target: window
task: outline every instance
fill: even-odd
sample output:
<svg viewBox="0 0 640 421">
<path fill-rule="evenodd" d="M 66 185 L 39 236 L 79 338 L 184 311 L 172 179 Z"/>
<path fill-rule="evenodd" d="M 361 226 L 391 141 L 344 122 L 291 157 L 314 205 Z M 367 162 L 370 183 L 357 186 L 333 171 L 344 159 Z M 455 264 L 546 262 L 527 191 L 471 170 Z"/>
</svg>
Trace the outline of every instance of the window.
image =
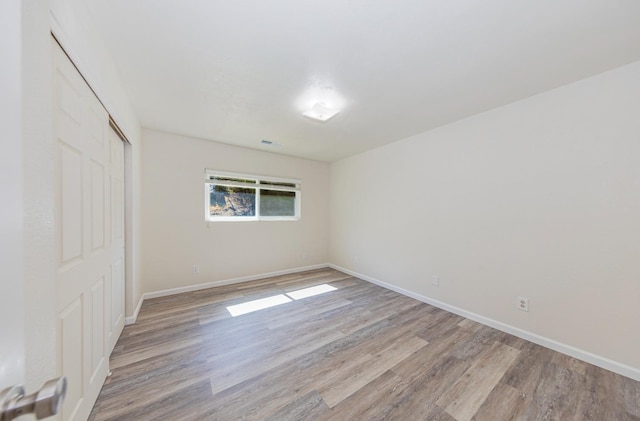
<svg viewBox="0 0 640 421">
<path fill-rule="evenodd" d="M 300 216 L 300 196 L 301 184 L 299 180 L 221 172 L 212 170 L 205 170 L 205 212 L 206 220 L 213 221 L 271 220 L 298 220 Z"/>
</svg>

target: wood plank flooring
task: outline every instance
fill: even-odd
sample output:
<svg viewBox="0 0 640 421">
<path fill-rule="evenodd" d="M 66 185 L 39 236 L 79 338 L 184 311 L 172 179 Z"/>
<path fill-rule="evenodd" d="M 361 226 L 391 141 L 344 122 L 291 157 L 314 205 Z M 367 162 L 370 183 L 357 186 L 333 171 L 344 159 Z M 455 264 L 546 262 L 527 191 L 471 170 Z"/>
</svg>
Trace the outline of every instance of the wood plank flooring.
<svg viewBox="0 0 640 421">
<path fill-rule="evenodd" d="M 338 420 L 626 420 L 640 420 L 640 383 L 547 349 L 331 269 L 322 269 L 144 301 L 137 323 L 126 327 L 111 357 L 112 376 L 107 379 L 89 420 Z M 338 289 L 233 318 L 225 307 L 325 283 Z"/>
</svg>

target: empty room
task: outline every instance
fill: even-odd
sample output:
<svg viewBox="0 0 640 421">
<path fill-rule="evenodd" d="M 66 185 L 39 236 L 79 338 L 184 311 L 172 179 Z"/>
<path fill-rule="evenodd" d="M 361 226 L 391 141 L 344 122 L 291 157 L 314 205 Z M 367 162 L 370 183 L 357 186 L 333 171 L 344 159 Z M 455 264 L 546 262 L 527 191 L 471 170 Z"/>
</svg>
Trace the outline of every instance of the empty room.
<svg viewBox="0 0 640 421">
<path fill-rule="evenodd" d="M 344 1 L 4 0 L 0 2 L 2 151 L 0 155 L 2 207 L 0 320 L 0 420 L 296 420 L 640 420 L 640 3 L 636 0 L 544 1 Z"/>
</svg>

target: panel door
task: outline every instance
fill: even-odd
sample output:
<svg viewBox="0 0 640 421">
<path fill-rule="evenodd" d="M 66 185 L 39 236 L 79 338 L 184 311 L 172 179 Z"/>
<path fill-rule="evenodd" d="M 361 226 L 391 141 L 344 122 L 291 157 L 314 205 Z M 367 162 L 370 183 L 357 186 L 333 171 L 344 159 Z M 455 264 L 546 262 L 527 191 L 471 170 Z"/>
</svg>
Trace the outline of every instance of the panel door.
<svg viewBox="0 0 640 421">
<path fill-rule="evenodd" d="M 124 327 L 125 317 L 125 291 L 125 273 L 124 206 L 124 143 L 112 128 L 108 129 L 108 138 L 110 151 L 109 166 L 110 208 L 110 244 L 109 248 L 110 276 L 107 281 L 105 308 L 107 312 L 105 322 L 107 355 L 110 355 Z"/>
<path fill-rule="evenodd" d="M 56 147 L 56 200 L 57 268 L 56 279 L 58 322 L 58 362 L 61 373 L 68 378 L 68 393 L 62 409 L 63 420 L 86 420 L 108 373 L 108 357 L 119 332 L 112 322 L 113 306 L 121 307 L 118 289 L 124 289 L 114 282 L 122 262 L 114 258 L 113 247 L 123 248 L 121 244 L 115 245 L 114 230 L 118 230 L 122 213 L 123 201 L 118 192 L 120 188 L 115 180 L 123 177 L 114 174 L 108 114 L 56 42 L 52 41 L 54 78 L 54 128 Z"/>
</svg>

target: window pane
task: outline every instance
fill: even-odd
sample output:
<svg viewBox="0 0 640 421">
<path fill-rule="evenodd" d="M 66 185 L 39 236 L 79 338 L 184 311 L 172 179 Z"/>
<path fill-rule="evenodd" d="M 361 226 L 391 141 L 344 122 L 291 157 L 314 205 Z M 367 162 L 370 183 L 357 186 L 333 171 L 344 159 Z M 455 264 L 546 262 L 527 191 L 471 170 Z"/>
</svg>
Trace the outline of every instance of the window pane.
<svg viewBox="0 0 640 421">
<path fill-rule="evenodd" d="M 210 216 L 256 216 L 256 189 L 231 187 L 210 184 Z"/>
<path fill-rule="evenodd" d="M 260 190 L 260 212 L 261 216 L 295 216 L 295 203 L 296 193 L 294 192 L 267 190 Z"/>
</svg>

